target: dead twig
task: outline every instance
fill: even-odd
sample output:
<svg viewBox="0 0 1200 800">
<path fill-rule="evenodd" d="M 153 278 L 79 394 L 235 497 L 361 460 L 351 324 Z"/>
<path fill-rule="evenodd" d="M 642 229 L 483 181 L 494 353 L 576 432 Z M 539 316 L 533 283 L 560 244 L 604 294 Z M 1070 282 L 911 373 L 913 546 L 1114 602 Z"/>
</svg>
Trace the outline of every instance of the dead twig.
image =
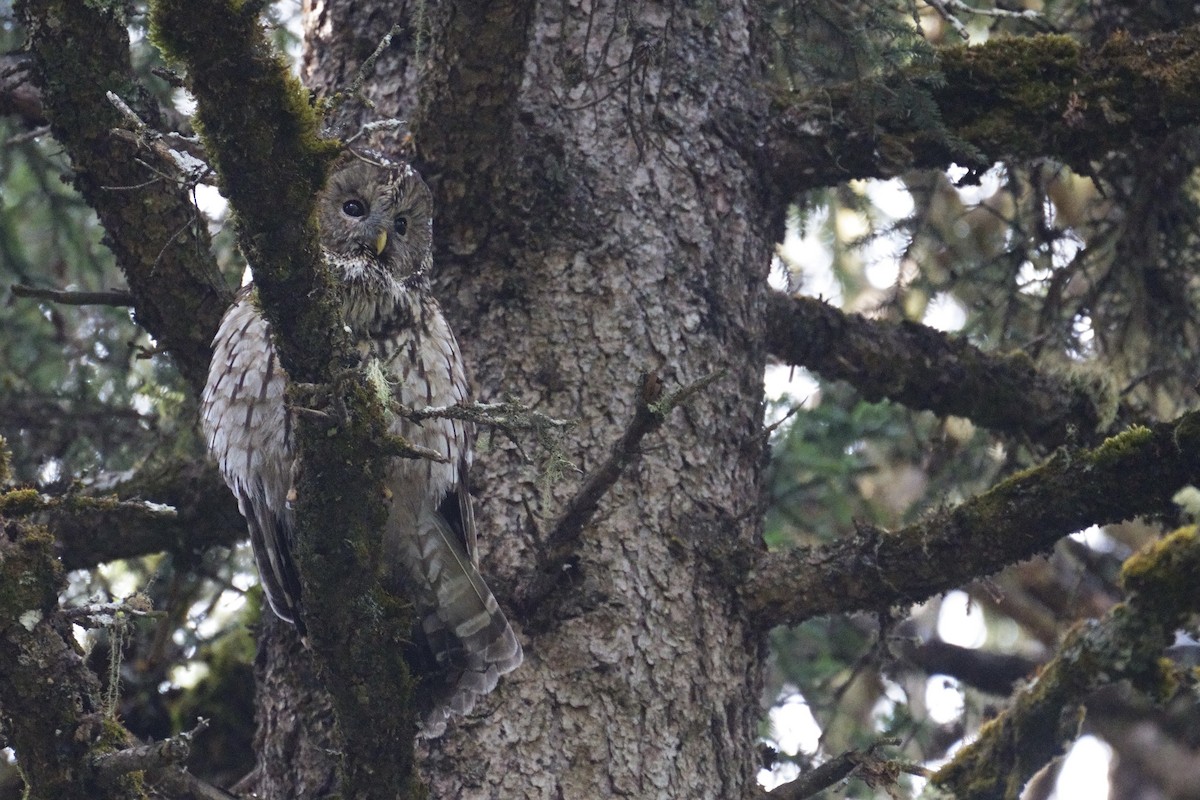
<svg viewBox="0 0 1200 800">
<path fill-rule="evenodd" d="M 98 291 L 75 291 L 37 288 L 19 284 L 14 284 L 10 286 L 13 296 L 48 301 L 61 304 L 80 306 L 87 305 L 130 306 L 134 305 L 134 297 L 131 292 L 120 290 Z"/>
<path fill-rule="evenodd" d="M 643 374 L 633 416 L 622 434 L 610 448 L 608 457 L 585 477 L 580 487 L 554 522 L 541 548 L 538 573 L 524 599 L 525 604 L 536 602 L 550 592 L 565 570 L 574 554 L 583 531 L 597 510 L 601 500 L 633 461 L 640 455 L 640 443 L 647 435 L 661 427 L 671 410 L 690 399 L 721 377 L 724 373 L 719 371 L 672 392 L 664 394 L 662 382 L 656 373 Z"/>
</svg>

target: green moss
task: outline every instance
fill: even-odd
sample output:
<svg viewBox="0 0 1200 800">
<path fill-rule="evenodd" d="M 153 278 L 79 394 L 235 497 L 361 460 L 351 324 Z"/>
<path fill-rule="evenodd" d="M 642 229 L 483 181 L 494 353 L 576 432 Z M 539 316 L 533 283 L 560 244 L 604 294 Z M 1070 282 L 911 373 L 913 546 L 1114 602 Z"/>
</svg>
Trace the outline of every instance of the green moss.
<svg viewBox="0 0 1200 800">
<path fill-rule="evenodd" d="M 274 326 L 297 351 L 328 352 L 334 309 L 324 300 L 306 304 L 296 303 L 294 298 L 329 294 L 328 280 L 320 266 L 314 198 L 324 182 L 327 169 L 341 151 L 340 143 L 319 136 L 319 122 L 307 92 L 269 45 L 255 15 L 246 12 L 255 7 L 229 2 L 194 3 L 183 0 L 159 0 L 151 5 L 151 38 L 170 60 L 187 66 L 189 88 L 196 97 L 198 128 L 220 176 L 221 185 L 239 218 L 239 243 L 252 266 L 261 291 L 275 299 L 266 310 L 294 304 L 293 314 L 267 313 Z M 309 370 L 297 370 L 284 352 L 284 365 L 299 379 L 305 379 Z"/>
<path fill-rule="evenodd" d="M 956 134 L 989 153 L 1024 153 L 1038 150 L 1044 129 L 1060 120 L 1075 82 L 1081 73 L 1081 45 L 1069 36 L 1048 35 L 1033 37 L 996 38 L 981 46 L 949 48 L 939 53 L 947 85 L 937 94 L 948 125 Z"/>
<path fill-rule="evenodd" d="M 1121 433 L 1106 439 L 1101 445 L 1091 452 L 1090 457 L 1097 466 L 1110 466 L 1121 460 L 1129 457 L 1134 451 L 1147 445 L 1153 440 L 1153 433 L 1149 428 L 1139 425 L 1134 425 Z"/>
<path fill-rule="evenodd" d="M 0 495 L 0 517 L 17 517 L 24 516 L 42 509 L 45 505 L 40 494 L 36 489 L 28 488 L 10 490 Z"/>
<path fill-rule="evenodd" d="M 1200 573 L 1200 533 L 1195 525 L 1191 525 L 1177 530 L 1127 559 L 1122 568 L 1121 577 L 1123 588 L 1134 595 L 1132 600 L 1152 618 L 1162 620 L 1162 624 L 1171 627 L 1180 622 L 1189 613 L 1200 609 L 1200 603 L 1196 599 L 1195 576 Z"/>
<path fill-rule="evenodd" d="M 0 537 L 0 629 L 21 621 L 21 615 L 31 611 L 49 612 L 57 606 L 57 595 L 65 583 L 62 565 L 56 554 L 56 540 L 46 528 L 9 522 L 7 534 L 14 541 L 8 544 Z"/>
</svg>

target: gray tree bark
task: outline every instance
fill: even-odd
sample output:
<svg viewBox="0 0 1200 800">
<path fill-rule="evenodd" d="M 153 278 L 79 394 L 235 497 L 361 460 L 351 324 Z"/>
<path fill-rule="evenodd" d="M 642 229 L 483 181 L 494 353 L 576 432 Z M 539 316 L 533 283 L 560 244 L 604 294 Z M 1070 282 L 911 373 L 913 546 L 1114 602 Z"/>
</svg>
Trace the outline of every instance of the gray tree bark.
<svg viewBox="0 0 1200 800">
<path fill-rule="evenodd" d="M 423 24 L 413 7 L 381 0 L 306 2 L 305 81 L 324 91 L 344 88 L 393 22 L 405 31 L 380 60 L 366 90 L 378 110 L 342 109 L 347 126 L 392 115 L 408 120 L 420 165 L 435 192 L 438 293 L 458 334 L 480 401 L 512 396 L 546 414 L 580 420 L 564 444 L 573 468 L 556 475 L 522 458 L 515 445 L 484 434 L 473 479 L 485 573 L 522 637 L 528 658 L 470 718 L 458 722 L 422 752 L 431 796 L 472 798 L 739 797 L 753 789 L 763 640 L 738 605 L 728 569 L 703 557 L 715 539 L 757 543 L 761 517 L 763 323 L 767 272 L 775 239 L 764 181 L 720 135 L 721 119 L 765 115 L 760 61 L 751 55 L 756 21 L 746 3 L 722 3 L 691 9 L 654 4 L 425 4 Z M 323 708 L 304 681 L 282 682 L 279 664 L 305 657 L 285 642 L 290 632 L 271 625 L 260 671 L 260 751 L 291 765 L 290 774 L 260 769 L 253 786 L 266 798 L 321 792 L 333 769 L 321 755 Z M 634 416 L 643 372 L 654 372 L 668 392 L 718 372 L 721 376 L 641 442 L 641 452 L 601 500 L 566 568 L 548 588 L 537 567 L 553 521 Z"/>
</svg>

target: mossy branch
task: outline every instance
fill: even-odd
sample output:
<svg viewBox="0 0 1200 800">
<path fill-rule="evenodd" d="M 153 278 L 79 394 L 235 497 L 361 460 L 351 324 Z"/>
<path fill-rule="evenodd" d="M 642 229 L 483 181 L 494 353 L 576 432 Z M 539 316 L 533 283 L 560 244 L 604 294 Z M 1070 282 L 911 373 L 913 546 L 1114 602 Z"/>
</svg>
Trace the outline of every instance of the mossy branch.
<svg viewBox="0 0 1200 800">
<path fill-rule="evenodd" d="M 1200 26 L 1135 39 L 1120 31 L 1093 50 L 1062 34 L 996 38 L 980 45 L 939 48 L 937 73 L 921 68 L 889 79 L 899 86 L 921 88 L 931 99 L 941 120 L 937 125 L 916 117 L 907 106 L 892 108 L 865 100 L 861 84 L 821 89 L 819 95 L 779 96 L 775 115 L 766 132 L 740 131 L 734 136 L 748 144 L 766 142 L 751 154 L 787 196 L 856 178 L 892 177 L 912 168 L 943 168 L 955 163 L 982 171 L 1001 158 L 1054 157 L 1086 173 L 1091 162 L 1111 152 L 1126 150 L 1131 142 L 1154 140 L 1200 119 Z M 882 93 L 890 91 L 887 78 Z"/>
<path fill-rule="evenodd" d="M 765 626 L 798 622 L 827 613 L 883 609 L 899 603 L 916 602 L 1048 549 L 1061 537 L 1094 524 L 1112 523 L 1142 515 L 1173 512 L 1172 496 L 1180 487 L 1200 482 L 1200 412 L 1190 412 L 1173 422 L 1129 429 L 1092 450 L 1072 452 L 1061 450 L 1041 465 L 1012 476 L 990 490 L 955 507 L 937 511 L 924 520 L 894 532 L 865 525 L 844 540 L 819 548 L 804 548 L 761 555 L 741 590 L 753 619 Z"/>
<path fill-rule="evenodd" d="M 214 546 L 231 546 L 246 537 L 246 528 L 235 501 L 212 464 L 190 461 L 156 463 L 115 488 L 118 497 L 147 497 L 175 509 L 175 514 L 148 513 L 136 508 L 115 513 L 103 503 L 86 500 L 83 505 L 60 505 L 47 510 L 45 519 L 58 541 L 58 551 L 66 569 L 89 568 L 109 561 L 165 551 L 188 556 Z"/>
<path fill-rule="evenodd" d="M 1156 701 L 1166 700 L 1173 687 L 1170 664 L 1161 660 L 1163 649 L 1172 641 L 1174 631 L 1190 613 L 1200 612 L 1200 595 L 1195 590 L 1195 576 L 1200 573 L 1200 536 L 1194 526 L 1180 530 L 1137 553 L 1125 563 L 1122 579 L 1129 598 L 1098 621 L 1081 622 L 1070 632 L 1054 658 L 1001 716 L 982 727 L 977 740 L 962 750 L 931 778 L 934 785 L 951 791 L 960 800 L 1015 800 L 1028 779 L 1041 767 L 1063 752 L 1078 733 L 1082 705 L 1097 688 L 1125 680 Z"/>
<path fill-rule="evenodd" d="M 112 782 L 103 779 L 93 765 L 98 757 L 133 745 L 132 737 L 121 725 L 105 716 L 101 689 L 97 676 L 87 666 L 73 636 L 71 624 L 58 608 L 57 595 L 66 586 L 65 573 L 55 554 L 55 539 L 43 528 L 11 520 L 0 520 L 0 673 L 0 713 L 9 744 L 14 747 L 28 785 L 27 797 L 61 800 L 141 800 L 147 796 L 140 775 L 130 774 Z"/>
<path fill-rule="evenodd" d="M 1025 353 L 988 354 L 959 337 L 954 337 L 915 322 L 891 323 L 842 312 L 817 298 L 773 294 L 768 298 L 767 345 L 772 354 L 788 364 L 806 367 L 829 379 L 847 380 L 869 401 L 889 399 L 912 408 L 966 417 L 982 427 L 1023 437 L 1050 449 L 1071 440 L 1077 443 L 1094 442 L 1113 422 L 1118 404 L 1116 388 L 1102 379 L 1088 380 L 1082 374 L 1039 370 Z"/>
<path fill-rule="evenodd" d="M 239 217 L 239 245 L 250 264 L 264 312 L 276 336 L 281 362 L 294 380 L 316 383 L 328 381 L 336 370 L 332 361 L 349 350 L 328 271 L 321 263 L 315 198 L 325 182 L 327 170 L 340 151 L 340 143 L 319 137 L 317 112 L 309 103 L 309 95 L 270 46 L 253 6 L 222 0 L 160 0 L 151 4 L 150 23 L 152 39 L 171 60 L 187 66 L 186 84 L 197 101 L 197 127 L 219 177 L 221 188 Z"/>
<path fill-rule="evenodd" d="M 412 605 L 383 591 L 376 576 L 385 513 L 383 479 L 389 468 L 390 455 L 376 443 L 389 441 L 386 412 L 365 374 L 340 377 L 358 361 L 343 323 L 333 279 L 321 260 L 315 201 L 341 144 L 318 136 L 318 112 L 310 105 L 309 96 L 272 49 L 257 15 L 261 5 L 230 0 L 157 0 L 151 4 L 151 36 L 172 60 L 187 68 L 186 82 L 197 102 L 198 129 L 239 222 L 239 244 L 254 272 L 257 300 L 272 329 L 281 364 L 293 380 L 309 384 L 333 384 L 340 413 L 336 435 L 327 435 L 328 425 L 305 414 L 298 422 L 297 534 L 293 554 L 302 584 L 302 618 L 325 687 L 331 694 L 340 738 L 342 793 L 350 798 L 421 797 L 424 792 L 414 773 L 413 742 L 416 726 L 412 705 L 413 681 L 402 653 L 412 629 Z"/>
<path fill-rule="evenodd" d="M 143 515 L 159 518 L 177 518 L 177 510 L 165 504 L 141 500 L 121 500 L 116 495 L 96 496 L 71 493 L 63 495 L 48 495 L 31 488 L 19 488 L 0 493 L 0 516 L 12 518 L 50 510 L 61 510 L 67 513 L 74 513 L 91 511 Z"/>
</svg>

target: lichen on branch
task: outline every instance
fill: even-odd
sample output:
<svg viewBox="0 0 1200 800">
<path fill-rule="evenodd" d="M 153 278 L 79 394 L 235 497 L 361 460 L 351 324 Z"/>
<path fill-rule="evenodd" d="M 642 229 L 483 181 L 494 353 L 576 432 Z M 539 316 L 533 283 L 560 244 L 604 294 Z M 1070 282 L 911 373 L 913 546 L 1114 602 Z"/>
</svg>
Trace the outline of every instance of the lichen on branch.
<svg viewBox="0 0 1200 800">
<path fill-rule="evenodd" d="M 777 97 L 775 116 L 764 136 L 745 135 L 745 141 L 763 141 L 764 163 L 773 182 L 790 195 L 856 178 L 891 177 L 913 168 L 946 168 L 952 163 L 981 170 L 1004 158 L 1056 158 L 1086 173 L 1091 162 L 1137 141 L 1151 140 L 1200 120 L 1200 26 L 1135 38 L 1118 31 L 1094 50 L 1065 35 L 997 37 L 982 45 L 939 48 L 936 71 L 924 65 L 883 79 L 883 88 L 854 84 L 821 88 L 820 92 Z M 897 87 L 918 88 L 928 97 L 934 118 L 923 118 L 907 105 L 892 108 L 864 97 L 864 90 L 893 95 Z"/>
<path fill-rule="evenodd" d="M 982 728 L 976 741 L 963 749 L 931 779 L 934 785 L 951 791 L 961 800 L 1015 800 L 1030 777 L 1074 741 L 1087 697 L 1100 687 L 1125 680 L 1156 701 L 1166 700 L 1175 686 L 1170 663 L 1161 660 L 1163 648 L 1170 644 L 1175 629 L 1189 614 L 1200 611 L 1200 595 L 1195 592 L 1195 576 L 1200 573 L 1200 538 L 1194 525 L 1153 543 L 1126 561 L 1121 580 L 1130 597 L 1098 621 L 1083 621 L 1070 632 L 1056 656 L 1018 696 L 1005 712 Z"/>
<path fill-rule="evenodd" d="M 741 589 L 743 598 L 764 626 L 796 622 L 833 612 L 886 609 L 894 604 L 919 601 L 1051 548 L 1059 538 L 1094 524 L 1107 524 L 1143 515 L 1172 513 L 1174 492 L 1186 485 L 1200 483 L 1200 412 L 1190 412 L 1173 422 L 1157 424 L 1151 428 L 1136 426 L 1090 450 L 1072 451 L 1061 449 L 1045 463 L 1012 476 L 987 491 L 953 508 L 939 509 L 924 519 L 895 532 L 862 525 L 854 534 L 827 546 L 762 554 Z"/>
</svg>

